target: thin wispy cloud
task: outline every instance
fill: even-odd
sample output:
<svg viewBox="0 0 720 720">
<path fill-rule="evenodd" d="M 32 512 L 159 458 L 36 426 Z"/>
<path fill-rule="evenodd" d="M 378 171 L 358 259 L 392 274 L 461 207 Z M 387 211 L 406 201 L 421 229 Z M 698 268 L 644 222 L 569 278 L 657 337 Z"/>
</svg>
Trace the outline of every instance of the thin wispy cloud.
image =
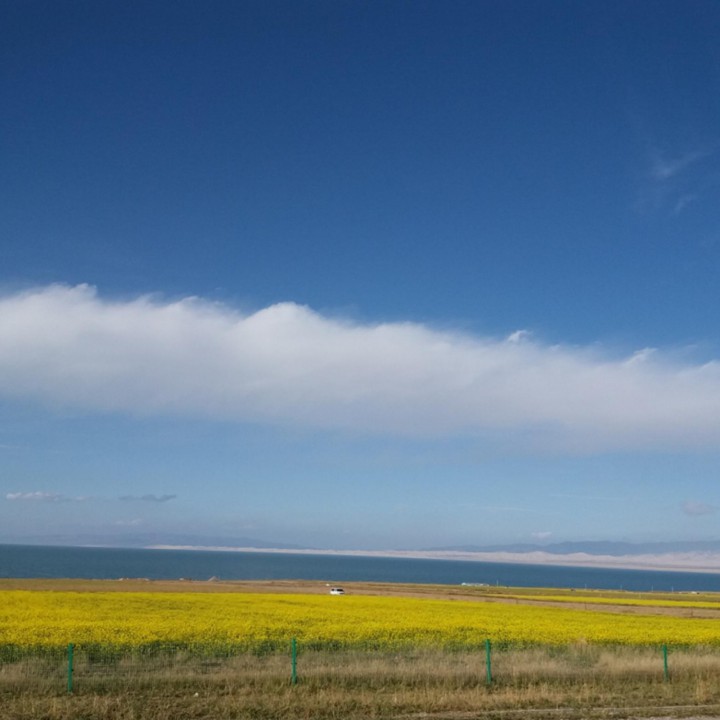
<svg viewBox="0 0 720 720">
<path fill-rule="evenodd" d="M 665 208 L 674 216 L 679 216 L 692 206 L 702 202 L 710 195 L 716 195 L 718 171 L 717 162 L 720 155 L 720 143 L 714 142 L 697 149 L 692 149 L 676 154 L 672 154 L 653 149 L 650 154 L 647 172 L 647 184 L 637 206 L 642 209 L 655 209 Z"/>
<path fill-rule="evenodd" d="M 673 214 L 678 215 L 684 211 L 687 207 L 694 203 L 698 201 L 698 195 L 693 193 L 694 194 L 687 194 L 682 196 L 677 200 L 673 209 Z"/>
<path fill-rule="evenodd" d="M 177 498 L 177 495 L 173 494 L 165 494 L 161 495 L 149 494 L 145 494 L 140 496 L 128 495 L 121 496 L 118 500 L 125 501 L 133 501 L 157 503 L 163 503 L 168 502 Z"/>
<path fill-rule="evenodd" d="M 9 501 L 13 501 L 47 503 L 62 503 L 96 501 L 107 502 L 107 498 L 95 496 L 72 496 L 60 493 L 41 491 L 30 491 L 28 492 L 10 492 L 5 494 L 5 499 Z M 166 503 L 177 498 L 175 494 L 146 494 L 142 495 L 128 495 L 120 496 L 117 500 L 128 502 Z"/>
<path fill-rule="evenodd" d="M 614 502 L 620 499 L 616 496 L 611 496 L 593 495 L 582 493 L 553 493 L 548 496 L 552 498 L 579 499 L 585 501 L 612 501 Z"/>
<path fill-rule="evenodd" d="M 197 299 L 166 301 L 150 297 L 119 301 L 102 299 L 91 287 L 51 286 L 0 298 L 0 397 L 37 401 L 51 407 L 152 416 L 178 416 L 414 437 L 468 436 L 512 439 L 517 445 L 561 451 L 716 446 L 720 438 L 720 364 L 716 361 L 692 364 L 662 350 L 632 352 L 621 358 L 595 347 L 548 345 L 526 335 L 495 338 L 439 330 L 417 323 L 361 323 L 326 317 L 294 303 L 282 303 L 248 314 Z"/>
<path fill-rule="evenodd" d="M 691 501 L 686 501 L 683 505 L 682 509 L 685 514 L 691 516 L 698 516 L 714 514 L 719 510 L 716 506 L 701 502 Z"/>
<path fill-rule="evenodd" d="M 717 150 L 717 145 L 699 150 L 694 150 L 686 152 L 678 156 L 672 157 L 656 152 L 653 157 L 650 172 L 651 177 L 656 181 L 662 182 L 670 180 L 687 170 L 692 166 L 705 159 L 713 155 Z"/>
<path fill-rule="evenodd" d="M 542 541 L 550 539 L 552 537 L 553 533 L 549 531 L 539 531 L 531 533 L 531 537 L 535 540 Z"/>
<path fill-rule="evenodd" d="M 481 511 L 494 514 L 515 513 L 534 513 L 538 512 L 536 508 L 532 508 L 508 505 L 487 505 L 483 504 L 479 506 Z"/>
<path fill-rule="evenodd" d="M 15 492 L 7 493 L 5 497 L 8 501 L 51 503 L 82 502 L 94 499 L 89 496 L 71 496 L 55 493 L 39 491 L 33 491 L 29 492 Z"/>
</svg>

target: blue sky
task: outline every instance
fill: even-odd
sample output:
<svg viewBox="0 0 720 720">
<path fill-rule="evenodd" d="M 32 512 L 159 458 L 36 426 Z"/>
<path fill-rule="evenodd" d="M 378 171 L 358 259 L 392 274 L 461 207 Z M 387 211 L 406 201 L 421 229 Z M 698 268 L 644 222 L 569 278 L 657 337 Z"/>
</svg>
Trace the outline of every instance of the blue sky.
<svg viewBox="0 0 720 720">
<path fill-rule="evenodd" d="M 0 7 L 0 541 L 42 536 L 117 538 L 137 534 L 246 537 L 318 547 L 393 548 L 592 539 L 632 540 L 715 539 L 720 499 L 720 339 L 717 320 L 720 270 L 720 9 L 716 2 L 342 1 L 103 2 L 11 0 Z"/>
</svg>

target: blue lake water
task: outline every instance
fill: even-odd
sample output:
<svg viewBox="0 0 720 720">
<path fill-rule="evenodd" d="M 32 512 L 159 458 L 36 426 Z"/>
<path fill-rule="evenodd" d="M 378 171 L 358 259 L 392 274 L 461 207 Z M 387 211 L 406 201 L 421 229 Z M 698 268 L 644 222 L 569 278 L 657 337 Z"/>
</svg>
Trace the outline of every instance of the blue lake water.
<svg viewBox="0 0 720 720">
<path fill-rule="evenodd" d="M 0 578 L 73 578 L 102 579 L 131 578 L 207 580 L 211 577 L 228 580 L 304 579 L 337 583 L 355 581 L 443 584 L 480 583 L 521 587 L 556 587 L 650 591 L 720 591 L 720 574 L 610 569 L 443 560 L 238 552 L 59 547 L 0 545 Z"/>
</svg>

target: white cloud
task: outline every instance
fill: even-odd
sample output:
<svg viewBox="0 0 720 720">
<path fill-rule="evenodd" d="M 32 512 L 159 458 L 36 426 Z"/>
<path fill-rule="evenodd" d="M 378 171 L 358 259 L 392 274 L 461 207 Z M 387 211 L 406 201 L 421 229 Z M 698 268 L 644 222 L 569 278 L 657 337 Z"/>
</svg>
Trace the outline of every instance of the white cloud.
<svg viewBox="0 0 720 720">
<path fill-rule="evenodd" d="M 37 491 L 31 492 L 15 492 L 6 494 L 6 500 L 13 501 L 48 502 L 84 502 L 93 498 L 86 496 L 71 497 L 62 494 Z"/>
<path fill-rule="evenodd" d="M 508 335 L 507 341 L 511 343 L 518 343 L 528 339 L 532 333 L 526 330 L 517 330 Z"/>
<path fill-rule="evenodd" d="M 57 494 L 38 491 L 32 492 L 22 492 L 6 493 L 6 499 L 10 501 L 25 501 L 48 502 L 59 502 L 63 500 L 64 496 Z"/>
<path fill-rule="evenodd" d="M 561 450 L 601 450 L 625 448 L 716 446 L 720 438 L 720 365 L 715 361 L 703 364 L 680 363 L 660 350 L 616 358 L 593 348 L 547 345 L 527 337 L 491 338 L 438 330 L 416 323 L 363 324 L 326 317 L 289 302 L 248 314 L 193 298 L 172 302 L 146 297 L 123 301 L 102 300 L 91 287 L 52 286 L 0 298 L 0 396 L 31 399 L 56 407 L 70 407 L 88 411 L 195 417 L 422 437 L 480 436 Z"/>
<path fill-rule="evenodd" d="M 646 348 L 636 351 L 627 359 L 626 364 L 637 364 L 645 362 L 649 360 L 656 353 L 657 349 L 655 348 Z"/>
<path fill-rule="evenodd" d="M 539 531 L 531 533 L 531 537 L 536 540 L 546 540 L 552 537 L 553 533 L 549 531 Z"/>
</svg>

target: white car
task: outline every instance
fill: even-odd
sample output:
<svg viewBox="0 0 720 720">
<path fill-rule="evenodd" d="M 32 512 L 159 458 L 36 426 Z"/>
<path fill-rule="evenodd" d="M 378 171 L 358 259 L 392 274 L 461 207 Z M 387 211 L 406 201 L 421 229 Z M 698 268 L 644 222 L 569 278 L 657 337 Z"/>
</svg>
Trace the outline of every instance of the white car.
<svg viewBox="0 0 720 720">
<path fill-rule="evenodd" d="M 340 587 L 332 587 L 329 591 L 331 595 L 344 595 L 345 593 L 344 589 Z"/>
</svg>

